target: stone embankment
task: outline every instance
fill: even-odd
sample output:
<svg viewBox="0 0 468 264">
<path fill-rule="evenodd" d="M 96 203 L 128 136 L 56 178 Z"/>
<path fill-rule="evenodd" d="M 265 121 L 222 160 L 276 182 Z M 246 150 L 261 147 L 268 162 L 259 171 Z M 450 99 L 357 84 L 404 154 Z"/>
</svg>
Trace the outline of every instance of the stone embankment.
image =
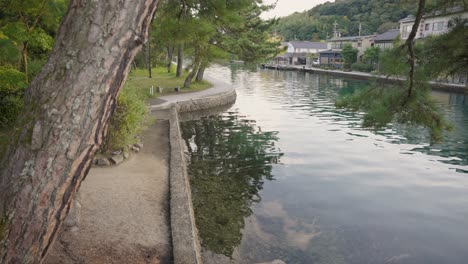
<svg viewBox="0 0 468 264">
<path fill-rule="evenodd" d="M 212 88 L 199 92 L 173 95 L 161 97 L 157 104 L 152 105 L 150 109 L 156 115 L 158 119 L 169 119 L 170 162 L 169 167 L 170 191 L 170 220 L 172 239 L 174 264 L 198 264 L 202 263 L 201 254 L 201 250 L 196 227 L 191 194 L 191 190 L 189 178 L 187 171 L 186 158 L 184 154 L 184 146 L 181 135 L 179 123 L 179 114 L 184 113 L 190 115 L 191 112 L 202 113 L 209 109 L 218 109 L 234 103 L 236 99 L 236 91 L 232 86 L 216 79 L 207 77 L 207 80 L 213 84 Z M 194 115 L 199 119 L 200 115 Z"/>
<path fill-rule="evenodd" d="M 370 73 L 351 71 L 348 72 L 339 70 L 327 70 L 313 67 L 309 67 L 293 65 L 275 65 L 265 64 L 261 67 L 269 69 L 289 71 L 300 71 L 312 73 L 316 73 L 332 75 L 362 80 L 371 80 L 377 78 L 378 80 L 390 83 L 401 83 L 407 81 L 403 78 L 389 77 L 381 75 L 375 75 Z M 438 82 L 433 81 L 429 83 L 433 90 L 444 91 L 458 93 L 468 93 L 468 88 L 465 84 L 461 84 Z"/>
</svg>

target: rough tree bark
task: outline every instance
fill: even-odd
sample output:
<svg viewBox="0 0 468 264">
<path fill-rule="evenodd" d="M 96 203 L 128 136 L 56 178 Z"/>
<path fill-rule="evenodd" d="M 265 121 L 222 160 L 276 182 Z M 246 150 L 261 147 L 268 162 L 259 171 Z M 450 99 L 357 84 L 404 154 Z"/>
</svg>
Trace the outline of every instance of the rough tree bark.
<svg viewBox="0 0 468 264">
<path fill-rule="evenodd" d="M 408 97 L 411 97 L 414 86 L 414 77 L 416 62 L 416 55 L 414 49 L 414 41 L 424 13 L 425 4 L 426 0 L 419 0 L 417 13 L 416 16 L 412 29 L 404 45 L 408 50 L 409 59 L 408 60 L 410 66 L 409 77 L 408 93 Z"/>
<path fill-rule="evenodd" d="M 152 71 L 151 54 L 151 45 L 149 36 L 148 34 L 148 40 L 145 46 L 146 46 L 146 50 L 145 54 L 146 54 L 147 68 L 148 70 L 149 78 L 152 78 Z M 149 32 L 147 33 L 149 34 Z"/>
<path fill-rule="evenodd" d="M 181 77 L 183 73 L 183 65 L 184 55 L 183 44 L 180 44 L 178 47 L 177 67 L 176 73 L 176 77 Z"/>
<path fill-rule="evenodd" d="M 40 73 L 31 84 L 26 93 L 26 111 L 18 120 L 19 132 L 11 140 L 9 149 L 1 164 L 0 181 L 0 263 L 38 263 L 44 258 L 53 241 L 62 221 L 68 212 L 73 198 L 81 182 L 89 170 L 93 156 L 100 145 L 107 130 L 109 118 L 114 110 L 117 96 L 127 76 L 129 66 L 136 53 L 146 39 L 153 15 L 156 10 L 159 0 L 71 0 L 68 11 L 61 24 L 54 48 L 48 61 Z"/>
<path fill-rule="evenodd" d="M 204 77 L 204 73 L 206 69 L 207 65 L 208 67 L 208 62 L 204 61 L 202 62 L 201 63 L 196 76 L 195 78 L 196 82 L 200 82 L 202 81 Z"/>
<path fill-rule="evenodd" d="M 184 82 L 184 88 L 188 88 L 191 84 L 193 80 L 193 79 L 198 71 L 199 67 L 200 69 L 201 59 L 199 55 L 195 55 L 195 60 L 193 64 L 193 66 L 191 70 L 186 78 Z"/>
</svg>

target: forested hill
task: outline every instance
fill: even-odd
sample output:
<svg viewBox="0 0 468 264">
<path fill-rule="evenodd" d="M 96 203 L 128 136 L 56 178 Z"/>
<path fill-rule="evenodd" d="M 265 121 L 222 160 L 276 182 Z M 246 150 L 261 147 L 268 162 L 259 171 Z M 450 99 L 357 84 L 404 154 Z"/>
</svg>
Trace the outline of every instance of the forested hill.
<svg viewBox="0 0 468 264">
<path fill-rule="evenodd" d="M 280 19 L 278 24 L 274 29 L 277 33 L 285 38 L 285 40 L 311 40 L 326 39 L 327 35 L 331 37 L 333 30 L 335 20 L 338 24 L 339 30 L 343 36 L 359 35 L 359 24 L 361 21 L 362 27 L 362 34 L 382 33 L 389 29 L 397 27 L 399 20 L 414 12 L 416 7 L 416 1 L 412 0 L 338 0 L 335 2 L 328 2 L 317 6 L 307 11 L 300 13 L 296 13 Z"/>
</svg>

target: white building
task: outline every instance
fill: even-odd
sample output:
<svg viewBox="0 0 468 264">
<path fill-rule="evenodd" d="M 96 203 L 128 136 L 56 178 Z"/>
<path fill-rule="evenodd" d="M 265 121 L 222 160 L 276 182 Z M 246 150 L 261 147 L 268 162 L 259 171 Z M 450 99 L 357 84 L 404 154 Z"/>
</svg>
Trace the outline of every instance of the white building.
<svg viewBox="0 0 468 264">
<path fill-rule="evenodd" d="M 443 12 L 441 11 L 437 11 L 423 16 L 415 38 L 418 39 L 434 35 L 438 35 L 443 34 L 448 32 L 449 28 L 449 21 L 455 18 L 459 17 L 464 18 L 468 18 L 468 11 L 461 7 L 456 7 L 447 10 Z M 408 37 L 411 31 L 415 21 L 415 17 L 411 15 L 399 21 L 400 25 L 400 35 L 402 40 L 406 40 Z"/>
<path fill-rule="evenodd" d="M 315 54 L 319 53 L 319 52 L 327 49 L 327 44 L 325 43 L 319 42 L 299 41 L 292 41 L 288 43 L 288 46 L 287 53 L 302 53 Z"/>
<path fill-rule="evenodd" d="M 398 37 L 400 33 L 399 29 L 392 29 L 388 31 L 381 34 L 377 36 L 373 39 L 375 47 L 379 47 L 381 51 L 382 50 L 390 49 L 394 47 L 394 43 L 395 41 Z"/>
<path fill-rule="evenodd" d="M 327 49 L 327 43 L 318 42 L 300 41 L 292 41 L 284 43 L 283 45 L 287 44 L 287 51 L 286 53 L 275 58 L 275 64 L 303 65 L 312 65 L 311 59 L 313 58 L 312 54 L 317 54 L 318 58 L 318 53 Z"/>
<path fill-rule="evenodd" d="M 370 48 L 373 44 L 373 39 L 377 36 L 375 35 L 367 35 L 365 36 L 359 36 L 341 37 L 329 39 L 328 45 L 328 49 L 333 50 L 337 50 L 341 51 L 344 47 L 347 44 L 351 44 L 353 48 L 359 49 L 358 50 L 358 58 L 362 57 L 366 49 Z"/>
</svg>

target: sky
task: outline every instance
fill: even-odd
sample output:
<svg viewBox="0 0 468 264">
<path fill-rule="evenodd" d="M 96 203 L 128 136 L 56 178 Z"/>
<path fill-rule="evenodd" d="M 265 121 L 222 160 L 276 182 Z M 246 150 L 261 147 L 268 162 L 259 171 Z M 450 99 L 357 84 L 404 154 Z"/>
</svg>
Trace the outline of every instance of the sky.
<svg viewBox="0 0 468 264">
<path fill-rule="evenodd" d="M 333 2 L 333 0 L 278 0 L 276 8 L 267 13 L 262 14 L 262 18 L 269 18 L 286 16 L 293 13 L 297 11 L 301 12 L 302 11 L 310 9 L 315 6 L 319 4 L 324 3 L 328 1 Z M 264 0 L 264 4 L 274 4 L 277 0 Z"/>
</svg>

